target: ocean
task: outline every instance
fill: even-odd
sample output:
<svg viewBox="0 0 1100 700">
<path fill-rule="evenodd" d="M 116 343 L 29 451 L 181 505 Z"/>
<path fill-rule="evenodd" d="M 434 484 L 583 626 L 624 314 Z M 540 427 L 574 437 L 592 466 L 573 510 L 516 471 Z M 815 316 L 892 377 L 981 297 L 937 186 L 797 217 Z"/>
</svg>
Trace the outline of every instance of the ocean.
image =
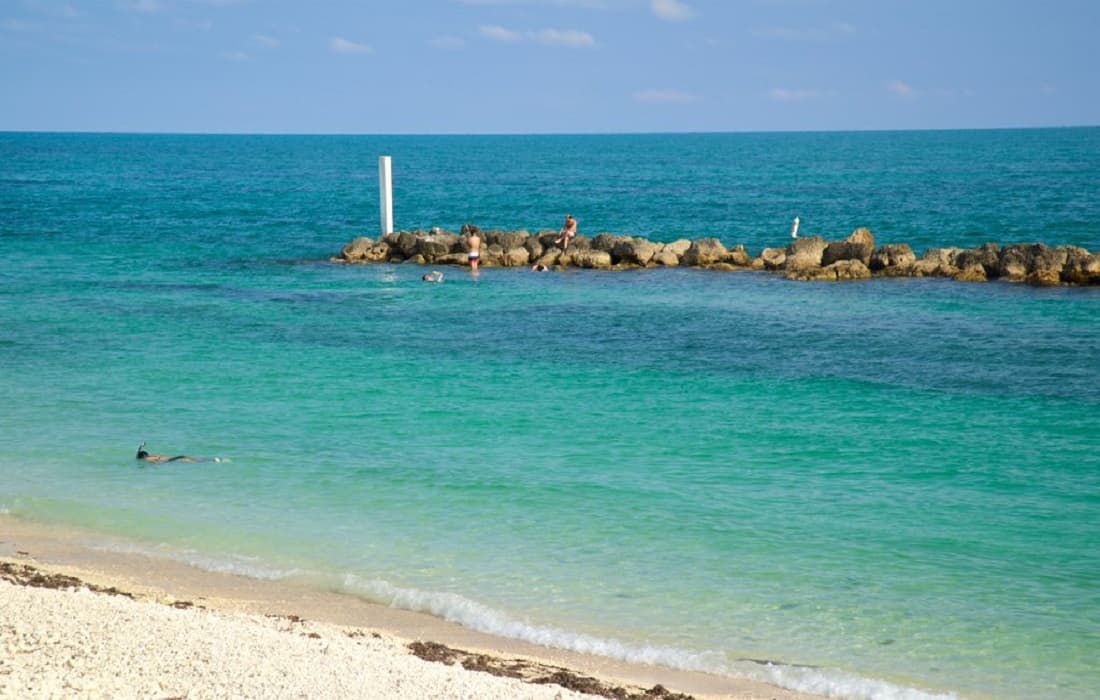
<svg viewBox="0 0 1100 700">
<path fill-rule="evenodd" d="M 132 549 L 248 576 L 291 579 L 454 620 L 477 630 L 618 658 L 755 678 L 844 698 L 1091 698 L 1100 678 L 1100 290 L 905 278 L 841 284 L 798 283 L 765 273 L 672 269 L 534 274 L 523 268 L 445 269 L 444 284 L 424 284 L 415 265 L 333 265 L 343 243 L 378 230 L 377 157 L 393 156 L 395 227 L 554 229 L 572 212 L 583 236 L 607 232 L 664 240 L 713 236 L 751 251 L 786 244 L 792 217 L 801 217 L 803 234 L 836 239 L 866 225 L 880 242 L 926 247 L 1038 241 L 1100 249 L 1100 128 L 985 131 L 557 136 L 251 136 L 0 133 L 0 513 L 87 529 L 103 547 Z M 142 464 L 133 455 L 142 440 L 152 452 L 220 458 L 196 463 Z"/>
</svg>

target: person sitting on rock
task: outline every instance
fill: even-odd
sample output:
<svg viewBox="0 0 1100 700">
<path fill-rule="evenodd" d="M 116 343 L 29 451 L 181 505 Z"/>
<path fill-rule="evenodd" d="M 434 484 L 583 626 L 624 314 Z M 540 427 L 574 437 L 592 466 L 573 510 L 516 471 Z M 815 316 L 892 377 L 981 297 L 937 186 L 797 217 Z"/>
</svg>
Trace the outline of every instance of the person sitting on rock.
<svg viewBox="0 0 1100 700">
<path fill-rule="evenodd" d="M 557 245 L 561 245 L 563 252 L 567 250 L 570 240 L 576 236 L 577 221 L 571 214 L 567 214 L 563 226 L 554 242 Z"/>
</svg>

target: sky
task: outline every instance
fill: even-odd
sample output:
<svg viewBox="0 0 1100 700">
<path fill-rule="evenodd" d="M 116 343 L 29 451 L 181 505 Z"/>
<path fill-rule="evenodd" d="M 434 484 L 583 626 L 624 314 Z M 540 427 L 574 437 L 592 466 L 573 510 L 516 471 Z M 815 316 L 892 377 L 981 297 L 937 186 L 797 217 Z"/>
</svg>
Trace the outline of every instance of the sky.
<svg viewBox="0 0 1100 700">
<path fill-rule="evenodd" d="M 0 130 L 216 133 L 454 134 L 801 131 L 973 128 L 1100 125 L 1100 0 L 265 0 L 0 0 Z"/>
</svg>

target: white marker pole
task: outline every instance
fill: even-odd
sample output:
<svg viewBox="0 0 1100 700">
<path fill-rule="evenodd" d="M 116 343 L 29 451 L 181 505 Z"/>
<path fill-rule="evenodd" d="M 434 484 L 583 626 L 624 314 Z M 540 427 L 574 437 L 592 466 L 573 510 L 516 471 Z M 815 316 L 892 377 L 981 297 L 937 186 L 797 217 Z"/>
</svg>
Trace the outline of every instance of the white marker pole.
<svg viewBox="0 0 1100 700">
<path fill-rule="evenodd" d="M 392 180 L 392 165 L 390 156 L 379 156 L 379 187 L 381 218 L 381 235 L 393 233 Z"/>
</svg>

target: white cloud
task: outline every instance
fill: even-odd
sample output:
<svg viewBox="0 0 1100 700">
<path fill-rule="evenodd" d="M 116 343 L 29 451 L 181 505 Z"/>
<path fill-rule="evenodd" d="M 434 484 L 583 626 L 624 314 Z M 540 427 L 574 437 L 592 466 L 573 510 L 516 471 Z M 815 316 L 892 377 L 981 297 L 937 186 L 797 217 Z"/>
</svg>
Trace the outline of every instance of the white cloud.
<svg viewBox="0 0 1100 700">
<path fill-rule="evenodd" d="M 823 91 L 816 89 L 794 89 L 778 87 L 772 89 L 767 93 L 769 98 L 776 101 L 789 102 L 793 102 L 802 101 L 819 98 L 823 95 Z"/>
<path fill-rule="evenodd" d="M 252 59 L 246 52 L 237 50 L 239 51 L 226 52 L 222 54 L 222 57 L 227 60 L 237 62 L 246 62 Z"/>
<path fill-rule="evenodd" d="M 916 95 L 916 90 L 910 85 L 900 80 L 892 80 L 887 83 L 886 87 L 889 92 L 902 99 L 913 99 Z"/>
<path fill-rule="evenodd" d="M 281 42 L 277 39 L 263 34 L 255 34 L 251 37 L 255 43 L 266 48 L 270 48 L 272 49 L 281 47 Z"/>
<path fill-rule="evenodd" d="M 496 25 L 483 25 L 479 27 L 479 33 L 485 37 L 496 41 L 507 42 L 517 42 L 522 39 L 522 35 L 518 32 Z"/>
<path fill-rule="evenodd" d="M 572 30 L 561 31 L 554 29 L 545 29 L 538 32 L 537 36 L 539 42 L 547 45 L 557 45 L 576 48 L 590 47 L 595 44 L 594 38 L 589 33 L 580 31 Z"/>
<path fill-rule="evenodd" d="M 373 49 L 369 45 L 352 41 L 341 37 L 330 38 L 329 47 L 332 52 L 340 54 L 368 54 L 373 53 Z"/>
<path fill-rule="evenodd" d="M 429 45 L 435 48 L 440 49 L 455 50 L 464 48 L 466 44 L 465 40 L 457 37 L 450 36 L 434 37 L 428 41 Z"/>
<path fill-rule="evenodd" d="M 593 36 L 589 33 L 577 30 L 561 30 L 549 28 L 536 31 L 518 31 L 495 25 L 484 25 L 479 28 L 479 32 L 483 37 L 496 41 L 507 43 L 532 42 L 555 46 L 564 46 L 574 48 L 586 48 L 594 46 L 596 42 Z"/>
<path fill-rule="evenodd" d="M 670 89 L 655 89 L 651 88 L 633 93 L 633 99 L 638 102 L 657 103 L 683 103 L 696 101 L 698 98 L 690 94 L 678 90 Z"/>
<path fill-rule="evenodd" d="M 651 9 L 654 15 L 661 19 L 671 21 L 682 21 L 692 18 L 695 14 L 694 10 L 684 3 L 679 0 L 651 0 Z"/>
</svg>

